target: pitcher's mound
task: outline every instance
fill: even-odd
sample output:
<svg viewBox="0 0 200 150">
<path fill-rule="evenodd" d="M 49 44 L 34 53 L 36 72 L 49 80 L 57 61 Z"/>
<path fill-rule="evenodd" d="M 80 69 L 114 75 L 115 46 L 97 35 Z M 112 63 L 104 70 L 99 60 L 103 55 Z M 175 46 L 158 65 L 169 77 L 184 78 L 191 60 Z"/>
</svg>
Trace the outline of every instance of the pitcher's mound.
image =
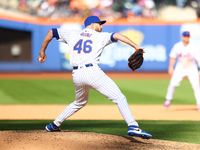
<svg viewBox="0 0 200 150">
<path fill-rule="evenodd" d="M 196 149 L 200 149 L 200 145 L 196 144 L 183 143 L 167 141 L 151 139 L 147 140 L 148 139 L 143 139 L 136 137 L 125 136 L 121 136 L 105 134 L 89 132 L 82 132 L 76 131 L 62 130 L 62 132 L 49 132 L 38 130 L 31 130 L 33 131 L 27 130 L 29 131 L 0 131 L 0 149 L 9 150 L 117 150 L 132 149 L 137 150 L 135 149 L 150 150 L 160 150 L 165 149 L 169 150 L 182 149 L 188 150 L 190 149 L 194 150 Z"/>
</svg>

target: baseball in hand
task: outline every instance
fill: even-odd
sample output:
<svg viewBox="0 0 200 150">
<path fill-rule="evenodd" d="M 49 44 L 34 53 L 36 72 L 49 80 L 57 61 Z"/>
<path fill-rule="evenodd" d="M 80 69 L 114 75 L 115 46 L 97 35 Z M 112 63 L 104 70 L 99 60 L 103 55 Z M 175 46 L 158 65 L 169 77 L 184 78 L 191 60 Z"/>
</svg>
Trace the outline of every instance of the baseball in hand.
<svg viewBox="0 0 200 150">
<path fill-rule="evenodd" d="M 38 60 L 40 63 L 44 63 L 41 61 L 43 60 L 40 56 Z"/>
</svg>

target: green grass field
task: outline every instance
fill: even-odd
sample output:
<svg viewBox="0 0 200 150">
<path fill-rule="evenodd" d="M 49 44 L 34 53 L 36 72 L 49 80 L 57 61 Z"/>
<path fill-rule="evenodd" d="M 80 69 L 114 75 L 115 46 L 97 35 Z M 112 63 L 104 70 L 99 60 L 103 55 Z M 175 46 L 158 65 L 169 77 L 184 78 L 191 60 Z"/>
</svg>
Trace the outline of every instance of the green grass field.
<svg viewBox="0 0 200 150">
<path fill-rule="evenodd" d="M 0 104 L 69 104 L 75 100 L 75 89 L 72 80 L 6 80 L 0 79 Z M 115 82 L 119 87 L 124 95 L 125 95 L 127 99 L 129 104 L 163 104 L 165 99 L 166 90 L 170 80 L 115 80 Z M 183 80 L 180 86 L 176 90 L 174 95 L 174 99 L 173 104 L 196 104 L 194 96 L 193 91 L 190 84 L 188 80 Z M 89 100 L 88 104 L 113 104 L 112 102 L 97 92 L 91 89 L 90 93 Z"/>
<path fill-rule="evenodd" d="M 68 104 L 74 101 L 75 95 L 74 86 L 72 80 L 21 80 L 23 79 L 14 80 L 0 79 L 0 104 Z M 158 139 L 182 142 L 195 143 L 200 144 L 200 121 L 145 121 L 139 120 L 140 127 L 144 130 L 152 134 L 154 139 Z M 117 85 L 118 85 L 122 92 L 127 98 L 129 104 L 163 104 L 165 99 L 166 90 L 170 80 L 114 80 Z M 122 135 L 126 135 L 127 127 L 125 121 L 86 121 L 76 121 L 68 120 L 63 123 L 61 127 L 64 130 L 68 129 L 71 130 L 97 132 L 109 134 Z M 33 130 L 35 129 L 44 130 L 44 126 L 50 122 L 50 120 L 17 121 L 15 120 L 0 120 L 0 130 Z M 186 80 L 183 80 L 180 87 L 177 88 L 175 93 L 174 98 L 173 104 L 196 104 L 196 103 L 190 83 Z M 114 104 L 106 98 L 95 91 L 91 90 L 88 104 Z"/>
</svg>

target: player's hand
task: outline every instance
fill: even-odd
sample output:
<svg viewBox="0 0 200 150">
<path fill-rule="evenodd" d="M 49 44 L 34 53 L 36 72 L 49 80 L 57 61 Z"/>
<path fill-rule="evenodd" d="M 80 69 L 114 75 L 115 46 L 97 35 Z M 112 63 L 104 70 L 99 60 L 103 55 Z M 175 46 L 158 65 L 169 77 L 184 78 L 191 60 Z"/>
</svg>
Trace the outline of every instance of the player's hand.
<svg viewBox="0 0 200 150">
<path fill-rule="evenodd" d="M 40 50 L 39 55 L 40 56 L 36 59 L 41 63 L 45 62 L 46 58 L 46 56 L 45 52 Z"/>
<path fill-rule="evenodd" d="M 173 67 L 169 67 L 168 70 L 169 75 L 172 76 L 174 71 Z"/>
</svg>

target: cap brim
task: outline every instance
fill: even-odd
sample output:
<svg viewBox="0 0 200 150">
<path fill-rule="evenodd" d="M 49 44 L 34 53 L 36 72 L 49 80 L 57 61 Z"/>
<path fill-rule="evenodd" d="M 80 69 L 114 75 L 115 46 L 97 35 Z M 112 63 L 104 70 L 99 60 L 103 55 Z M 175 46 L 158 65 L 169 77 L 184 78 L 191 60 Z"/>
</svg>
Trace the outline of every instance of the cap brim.
<svg viewBox="0 0 200 150">
<path fill-rule="evenodd" d="M 100 23 L 101 25 L 106 23 L 106 21 L 104 20 L 97 23 Z"/>
<path fill-rule="evenodd" d="M 184 36 L 189 36 L 191 35 L 185 34 L 181 35 Z"/>
</svg>

